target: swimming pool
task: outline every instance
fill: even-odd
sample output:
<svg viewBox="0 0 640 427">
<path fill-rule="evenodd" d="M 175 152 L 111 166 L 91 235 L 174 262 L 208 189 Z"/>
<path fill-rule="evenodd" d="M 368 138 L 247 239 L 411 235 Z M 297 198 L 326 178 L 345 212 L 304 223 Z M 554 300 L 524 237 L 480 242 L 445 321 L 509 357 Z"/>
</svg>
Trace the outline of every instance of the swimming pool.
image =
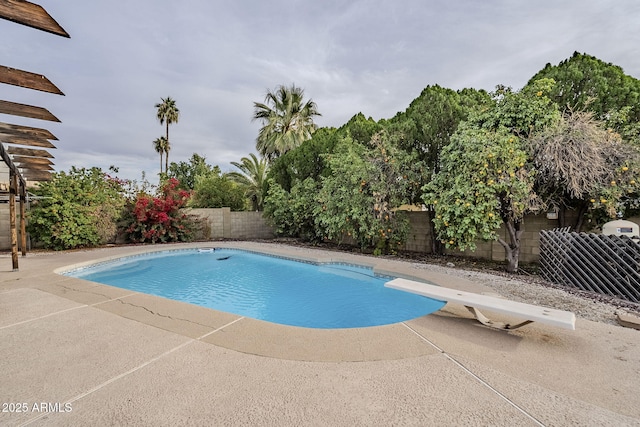
<svg viewBox="0 0 640 427">
<path fill-rule="evenodd" d="M 186 250 L 157 252 L 114 260 L 66 272 L 65 275 L 185 302 L 239 315 L 281 324 L 313 328 L 349 328 L 375 326 L 400 322 L 422 316 L 438 310 L 444 306 L 444 302 L 384 287 L 384 283 L 394 278 L 376 275 L 371 268 L 338 263 L 316 264 L 234 249 L 218 248 L 210 251 Z"/>
</svg>

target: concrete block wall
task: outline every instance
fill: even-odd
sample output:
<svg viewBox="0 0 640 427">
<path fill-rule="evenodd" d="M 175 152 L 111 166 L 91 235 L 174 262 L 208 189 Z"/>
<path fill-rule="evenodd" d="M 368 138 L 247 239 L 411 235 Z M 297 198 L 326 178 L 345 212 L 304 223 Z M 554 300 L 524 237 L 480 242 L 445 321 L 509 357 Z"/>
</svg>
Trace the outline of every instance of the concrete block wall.
<svg viewBox="0 0 640 427">
<path fill-rule="evenodd" d="M 526 263 L 533 263 L 539 261 L 540 230 L 552 229 L 559 227 L 558 220 L 549 220 L 545 214 L 540 215 L 530 215 L 525 218 L 521 244 L 520 261 Z M 431 230 L 428 223 L 428 216 L 426 212 L 407 212 L 410 224 L 410 229 L 406 243 L 403 250 L 427 253 L 431 253 Z M 503 246 L 497 241 L 484 242 L 478 240 L 476 251 L 445 250 L 448 254 L 498 261 L 502 261 L 506 258 Z M 498 232 L 503 240 L 508 241 L 506 230 L 503 225 Z M 572 223 L 575 218 L 568 217 L 568 222 Z"/>
<path fill-rule="evenodd" d="M 206 223 L 206 235 L 202 236 L 197 236 L 198 238 L 213 239 L 228 238 L 230 235 L 230 208 L 199 208 L 197 209 L 190 209 L 186 210 L 187 214 L 192 215 L 201 219 Z"/>
<path fill-rule="evenodd" d="M 207 224 L 210 231 L 208 236 L 202 236 L 206 239 L 220 239 L 224 238 L 237 239 L 267 239 L 275 236 L 273 229 L 267 224 L 262 215 L 262 212 L 249 212 L 245 211 L 235 212 L 231 212 L 230 208 L 225 207 L 223 208 L 207 208 L 189 209 L 188 213 L 196 216 L 204 220 Z"/>
<path fill-rule="evenodd" d="M 230 232 L 231 238 L 238 239 L 267 239 L 275 237 L 275 234 L 272 228 L 266 223 L 262 212 L 253 212 L 242 211 L 238 212 L 230 212 Z"/>
<path fill-rule="evenodd" d="M 421 211 L 417 212 L 413 211 L 414 212 L 406 212 L 409 220 L 410 228 L 406 242 L 402 248 L 402 250 L 427 253 L 431 252 L 432 239 L 430 226 L 429 223 L 429 218 L 427 212 Z"/>
<path fill-rule="evenodd" d="M 558 228 L 560 223 L 555 219 L 548 219 L 546 213 L 537 215 L 529 215 L 525 217 L 521 239 L 520 262 L 527 263 L 534 263 L 539 261 L 540 249 L 540 231 Z M 476 251 L 448 251 L 448 253 L 453 254 L 495 261 L 501 261 L 505 260 L 505 251 L 503 246 L 497 241 L 486 242 L 478 241 Z M 509 241 L 505 227 L 502 225 L 498 231 L 499 236 L 505 241 Z M 575 221 L 575 217 L 568 216 L 567 221 L 570 225 Z"/>
</svg>

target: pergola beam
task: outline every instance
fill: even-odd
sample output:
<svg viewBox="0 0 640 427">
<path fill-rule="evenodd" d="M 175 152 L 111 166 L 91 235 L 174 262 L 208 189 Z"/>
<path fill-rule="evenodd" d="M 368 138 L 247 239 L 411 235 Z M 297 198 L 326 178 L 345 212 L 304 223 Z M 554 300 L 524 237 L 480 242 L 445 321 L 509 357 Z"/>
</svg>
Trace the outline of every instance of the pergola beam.
<svg viewBox="0 0 640 427">
<path fill-rule="evenodd" d="M 9 146 L 6 151 L 11 155 L 22 156 L 38 157 L 47 158 L 53 158 L 55 157 L 46 150 L 34 149 L 25 148 Z"/>
<path fill-rule="evenodd" d="M 56 147 L 52 143 L 45 139 L 32 137 L 31 138 L 9 137 L 4 137 L 0 135 L 0 142 L 11 144 L 26 146 L 30 146 L 55 149 Z"/>
<path fill-rule="evenodd" d="M 22 173 L 23 175 L 31 171 L 37 172 L 44 171 L 48 171 L 50 172 L 54 170 L 52 166 L 51 165 L 41 164 L 18 163 L 16 163 L 16 166 L 20 169 L 22 169 Z"/>
<path fill-rule="evenodd" d="M 45 9 L 38 5 L 22 0 L 0 0 L 0 17 L 11 21 L 37 29 L 68 38 L 70 38 L 69 34 L 47 13 Z"/>
<path fill-rule="evenodd" d="M 63 95 L 65 94 L 43 75 L 38 74 L 12 68 L 0 65 L 0 83 L 3 83 L 26 88 L 56 94 Z"/>
<path fill-rule="evenodd" d="M 56 122 L 60 122 L 60 120 L 45 108 L 23 104 L 8 101 L 0 100 L 0 113 L 43 120 Z"/>
<path fill-rule="evenodd" d="M 49 165 L 53 165 L 54 163 L 50 160 L 46 158 L 32 157 L 18 156 L 14 156 L 12 160 L 16 164 L 20 163 L 23 164 L 34 164 Z"/>
<path fill-rule="evenodd" d="M 32 181 L 47 181 L 51 180 L 52 176 L 51 172 L 47 171 L 33 170 L 28 170 L 22 173 L 25 179 Z"/>
<path fill-rule="evenodd" d="M 17 125 L 5 123 L 0 122 L 0 135 L 11 135 L 23 137 L 35 137 L 47 139 L 52 140 L 58 140 L 58 138 L 46 129 L 38 128 L 27 126 Z"/>
</svg>

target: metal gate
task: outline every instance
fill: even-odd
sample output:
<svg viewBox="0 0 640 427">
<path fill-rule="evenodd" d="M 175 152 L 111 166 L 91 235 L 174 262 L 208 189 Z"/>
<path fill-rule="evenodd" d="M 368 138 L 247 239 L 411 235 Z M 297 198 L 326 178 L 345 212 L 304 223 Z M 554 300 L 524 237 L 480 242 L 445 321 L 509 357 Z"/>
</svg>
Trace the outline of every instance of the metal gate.
<svg viewBox="0 0 640 427">
<path fill-rule="evenodd" d="M 619 298 L 634 302 L 640 302 L 640 244 L 632 239 L 625 237 L 570 232 L 566 229 L 540 231 L 540 266 L 541 274 L 544 279 L 553 283 L 569 287 L 573 287 Z"/>
</svg>

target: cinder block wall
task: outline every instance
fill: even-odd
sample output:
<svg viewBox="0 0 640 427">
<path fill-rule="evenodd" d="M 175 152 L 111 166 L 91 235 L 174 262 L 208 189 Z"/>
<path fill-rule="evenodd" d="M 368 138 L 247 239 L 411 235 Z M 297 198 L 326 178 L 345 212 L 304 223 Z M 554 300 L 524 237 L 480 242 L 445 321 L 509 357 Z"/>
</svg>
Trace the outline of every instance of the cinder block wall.
<svg viewBox="0 0 640 427">
<path fill-rule="evenodd" d="M 238 239 L 266 239 L 273 238 L 275 235 L 273 228 L 268 225 L 263 217 L 263 212 L 248 212 L 242 211 L 240 212 L 230 212 L 230 228 L 231 238 Z"/>
<path fill-rule="evenodd" d="M 540 239 L 539 234 L 540 230 L 545 230 L 559 227 L 558 220 L 549 220 L 545 214 L 539 215 L 530 215 L 525 218 L 524 225 L 524 230 L 521 241 L 520 261 L 526 263 L 532 263 L 539 261 L 539 247 Z M 428 216 L 426 212 L 407 212 L 410 224 L 410 229 L 406 243 L 403 247 L 403 250 L 427 253 L 431 253 L 431 244 L 432 240 L 431 231 L 428 222 Z M 486 242 L 478 241 L 476 251 L 470 251 L 446 250 L 448 254 L 465 256 L 496 261 L 502 261 L 506 258 L 503 246 L 497 241 Z M 504 240 L 509 241 L 504 226 L 497 232 Z M 576 221 L 574 217 L 567 217 L 568 223 Z M 631 220 L 639 223 L 640 218 L 632 218 Z"/>
<path fill-rule="evenodd" d="M 548 219 L 546 214 L 526 216 L 524 222 L 524 230 L 521 239 L 520 262 L 529 263 L 534 263 L 539 261 L 540 249 L 540 231 L 558 228 L 560 223 L 555 219 Z M 486 242 L 478 241 L 476 251 L 447 251 L 447 253 L 495 261 L 501 261 L 505 260 L 505 251 L 502 245 L 498 241 Z M 502 225 L 498 231 L 499 236 L 504 240 L 510 242 L 505 227 Z M 576 217 L 568 216 L 566 221 L 570 224 L 574 223 Z"/>
<path fill-rule="evenodd" d="M 411 211 L 406 213 L 409 220 L 410 228 L 406 242 L 402 248 L 402 250 L 427 253 L 431 253 L 432 237 L 427 212 L 423 211 Z"/>
<path fill-rule="evenodd" d="M 275 236 L 273 229 L 267 224 L 262 215 L 262 212 L 249 212 L 245 211 L 235 212 L 231 212 L 230 208 L 227 207 L 223 208 L 206 208 L 190 209 L 188 213 L 203 219 L 207 222 L 210 232 L 208 236 L 202 236 L 207 239 L 219 239 L 223 238 L 238 239 L 267 239 Z"/>
</svg>

